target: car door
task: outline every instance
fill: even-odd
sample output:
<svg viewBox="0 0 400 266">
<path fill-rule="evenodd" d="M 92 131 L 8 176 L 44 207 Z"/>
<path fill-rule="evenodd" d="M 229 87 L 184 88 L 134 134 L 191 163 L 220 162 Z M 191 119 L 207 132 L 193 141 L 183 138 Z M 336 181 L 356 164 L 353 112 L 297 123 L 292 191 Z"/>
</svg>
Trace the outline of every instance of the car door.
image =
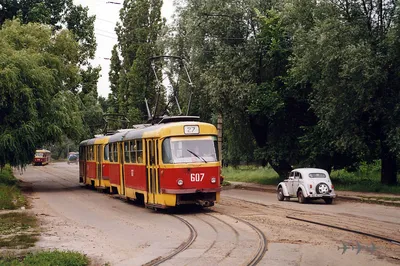
<svg viewBox="0 0 400 266">
<path fill-rule="evenodd" d="M 288 181 L 287 186 L 289 195 L 292 196 L 294 195 L 293 188 L 294 174 L 293 170 L 290 174 L 287 183 Z"/>
</svg>

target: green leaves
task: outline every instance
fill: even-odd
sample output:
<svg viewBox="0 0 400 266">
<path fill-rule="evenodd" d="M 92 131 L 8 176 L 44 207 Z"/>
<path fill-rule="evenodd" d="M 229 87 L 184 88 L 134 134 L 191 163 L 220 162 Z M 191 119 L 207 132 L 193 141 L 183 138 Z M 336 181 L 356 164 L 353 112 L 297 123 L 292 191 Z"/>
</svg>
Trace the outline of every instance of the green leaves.
<svg viewBox="0 0 400 266">
<path fill-rule="evenodd" d="M 157 44 L 162 35 L 162 28 L 164 24 L 161 18 L 161 12 L 162 0 L 125 0 L 124 5 L 120 12 L 121 24 L 117 24 L 116 30 L 119 42 L 119 49 L 121 53 L 121 63 L 115 47 L 113 50 L 110 77 L 112 85 L 112 94 L 110 99 L 116 98 L 118 103 L 114 100 L 111 101 L 112 109 L 122 114 L 127 115 L 131 123 L 142 123 L 147 117 L 147 112 L 144 99 L 147 98 L 150 107 L 155 106 L 156 98 L 156 86 L 155 77 L 149 59 L 154 56 L 163 55 L 163 49 Z M 161 91 L 160 102 L 157 110 L 161 110 L 165 105 L 164 101 L 165 97 L 165 91 Z M 158 78 L 161 79 L 161 72 L 157 71 Z"/>
<path fill-rule="evenodd" d="M 18 20 L 5 23 L 0 31 L 0 120 L 0 149 L 2 153 L 0 160 L 0 167 L 8 163 L 14 166 L 23 166 L 32 160 L 35 149 L 41 147 L 44 143 L 59 140 L 63 133 L 78 140 L 82 133 L 82 120 L 75 96 L 68 91 L 78 79 L 76 55 L 79 49 L 71 34 L 67 32 L 60 32 L 55 38 L 51 38 L 51 28 L 38 24 L 21 25 Z"/>
</svg>

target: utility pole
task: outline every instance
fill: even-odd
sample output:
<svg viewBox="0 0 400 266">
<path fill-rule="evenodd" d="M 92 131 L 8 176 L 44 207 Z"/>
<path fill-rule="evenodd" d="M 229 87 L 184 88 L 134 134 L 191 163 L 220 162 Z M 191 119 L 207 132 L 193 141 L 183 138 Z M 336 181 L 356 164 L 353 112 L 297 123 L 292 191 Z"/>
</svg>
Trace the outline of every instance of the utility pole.
<svg viewBox="0 0 400 266">
<path fill-rule="evenodd" d="M 221 162 L 222 164 L 222 123 L 223 125 L 222 115 L 220 112 L 218 115 L 217 125 L 218 135 L 218 145 L 219 155 L 219 159 Z M 223 165 L 222 166 L 223 168 Z"/>
</svg>

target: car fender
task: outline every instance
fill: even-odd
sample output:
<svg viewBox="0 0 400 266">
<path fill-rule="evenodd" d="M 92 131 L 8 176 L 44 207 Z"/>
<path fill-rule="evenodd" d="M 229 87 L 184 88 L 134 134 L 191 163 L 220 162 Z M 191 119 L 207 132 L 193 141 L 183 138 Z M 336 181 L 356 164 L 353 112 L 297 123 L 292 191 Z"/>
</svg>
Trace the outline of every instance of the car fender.
<svg viewBox="0 0 400 266">
<path fill-rule="evenodd" d="M 302 190 L 304 198 L 305 197 L 309 197 L 309 194 L 307 190 L 303 184 L 299 184 L 299 186 L 297 192 L 300 188 Z"/>
<path fill-rule="evenodd" d="M 277 189 L 280 187 L 282 187 L 282 191 L 284 196 L 287 197 L 289 196 L 288 190 L 285 182 L 280 182 L 277 187 Z"/>
</svg>

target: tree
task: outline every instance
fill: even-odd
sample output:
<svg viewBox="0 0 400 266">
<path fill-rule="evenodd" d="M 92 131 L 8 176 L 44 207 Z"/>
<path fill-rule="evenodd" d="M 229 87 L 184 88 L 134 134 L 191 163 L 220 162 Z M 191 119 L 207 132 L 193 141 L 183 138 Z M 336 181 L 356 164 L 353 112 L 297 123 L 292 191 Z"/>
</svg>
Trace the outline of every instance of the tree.
<svg viewBox="0 0 400 266">
<path fill-rule="evenodd" d="M 255 147 L 253 139 L 258 146 L 257 157 L 266 164 L 267 161 L 283 178 L 292 167 L 302 160 L 299 139 L 303 134 L 301 127 L 316 123 L 313 114 L 307 111 L 309 107 L 307 100 L 308 91 L 299 91 L 299 87 L 288 85 L 286 81 L 291 51 L 291 41 L 280 14 L 277 10 L 281 8 L 279 3 L 264 1 L 210 1 L 186 1 L 186 5 L 180 8 L 179 15 L 175 28 L 177 36 L 172 49 L 190 59 L 196 90 L 202 97 L 201 105 L 215 113 L 223 113 L 224 119 L 225 136 L 224 140 L 228 141 L 228 157 L 235 161 L 243 156 L 238 156 L 241 150 L 247 159 L 253 157 Z"/>
<path fill-rule="evenodd" d="M 31 23 L 23 25 L 17 20 L 5 22 L 0 33 L 0 85 L 1 89 L 0 94 L 0 148 L 2 152 L 0 156 L 0 166 L 7 164 L 14 166 L 23 166 L 31 162 L 36 148 L 41 147 L 46 143 L 59 141 L 64 133 L 71 139 L 78 140 L 83 132 L 83 125 L 76 95 L 72 94 L 69 89 L 76 83 L 79 74 L 77 64 L 79 60 L 79 47 L 71 33 L 67 30 L 60 31 L 54 37 L 50 28 L 44 25 Z"/>
<path fill-rule="evenodd" d="M 119 113 L 118 99 L 119 93 L 119 88 L 120 88 L 119 84 L 121 68 L 121 61 L 118 54 L 117 45 L 114 45 L 112 52 L 110 67 L 109 76 L 110 86 L 111 92 L 108 97 L 109 104 L 111 113 Z"/>
<path fill-rule="evenodd" d="M 317 3 L 310 4 L 305 1 L 294 1 L 289 7 L 296 24 L 294 31 L 294 49 L 292 75 L 302 85 L 308 83 L 312 85 L 312 93 L 310 97 L 310 103 L 319 120 L 318 126 L 326 135 L 335 151 L 351 154 L 355 152 L 358 156 L 358 160 L 380 158 L 382 162 L 381 182 L 385 184 L 397 184 L 397 165 L 396 160 L 399 156 L 398 125 L 400 121 L 398 84 L 399 64 L 397 60 L 399 56 L 398 42 L 399 32 L 398 8 L 395 1 L 378 1 L 378 5 L 370 4 L 364 1 L 350 1 L 321 1 Z M 299 15 L 307 3 L 309 8 L 307 18 Z"/>
<path fill-rule="evenodd" d="M 147 116 L 147 110 L 145 104 L 145 97 L 149 102 L 150 107 L 155 105 L 157 93 L 161 94 L 161 101 L 165 92 L 156 90 L 156 84 L 155 77 L 152 71 L 149 58 L 163 53 L 157 45 L 157 41 L 160 36 L 162 27 L 164 22 L 161 18 L 161 12 L 162 0 L 125 0 L 120 13 L 121 24 L 117 24 L 116 31 L 118 36 L 119 46 L 122 58 L 118 96 L 119 108 L 119 112 L 127 115 L 130 121 L 134 123 L 141 123 Z M 161 72 L 157 72 L 158 77 L 161 78 Z"/>
<path fill-rule="evenodd" d="M 31 22 L 36 22 L 51 25 L 56 29 L 60 29 L 60 25 L 58 23 L 62 21 L 63 14 L 67 8 L 73 5 L 72 0 L 56 0 L 58 1 L 50 0 L 28 0 L 30 1 L 24 0 L 20 1 L 12 0 L 5 0 L 1 3 L 0 14 L 0 27 L 7 19 L 11 20 L 15 18 L 19 18 L 21 22 L 25 24 Z"/>
</svg>

